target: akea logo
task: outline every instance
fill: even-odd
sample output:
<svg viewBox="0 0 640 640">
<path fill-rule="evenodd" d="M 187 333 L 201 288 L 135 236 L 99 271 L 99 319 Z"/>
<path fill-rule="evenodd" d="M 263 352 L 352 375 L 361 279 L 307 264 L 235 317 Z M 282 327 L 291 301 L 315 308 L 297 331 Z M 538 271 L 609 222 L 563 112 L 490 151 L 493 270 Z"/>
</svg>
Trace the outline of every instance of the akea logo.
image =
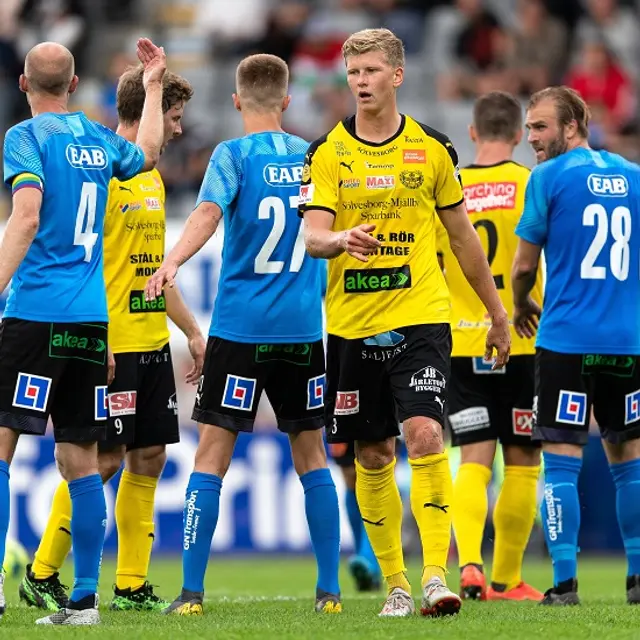
<svg viewBox="0 0 640 640">
<path fill-rule="evenodd" d="M 132 290 L 130 293 L 130 300 L 129 309 L 130 313 L 166 312 L 166 303 L 164 295 L 161 296 L 153 300 L 146 300 L 144 291 L 140 290 Z"/>
<path fill-rule="evenodd" d="M 255 361 L 258 363 L 270 361 L 285 361 L 297 365 L 307 366 L 310 364 L 313 347 L 312 343 L 297 343 L 293 344 L 256 344 Z"/>
<path fill-rule="evenodd" d="M 350 269 L 344 271 L 344 293 L 372 293 L 391 290 L 411 288 L 411 275 L 409 265 L 395 268 L 389 268 L 356 270 Z"/>
<path fill-rule="evenodd" d="M 105 364 L 107 349 L 106 337 L 99 337 L 95 334 L 107 333 L 102 325 L 77 324 L 77 328 L 72 329 L 67 325 L 59 325 L 52 322 L 50 331 L 49 354 L 50 358 L 66 358 L 79 359 L 94 362 L 98 364 Z"/>
</svg>

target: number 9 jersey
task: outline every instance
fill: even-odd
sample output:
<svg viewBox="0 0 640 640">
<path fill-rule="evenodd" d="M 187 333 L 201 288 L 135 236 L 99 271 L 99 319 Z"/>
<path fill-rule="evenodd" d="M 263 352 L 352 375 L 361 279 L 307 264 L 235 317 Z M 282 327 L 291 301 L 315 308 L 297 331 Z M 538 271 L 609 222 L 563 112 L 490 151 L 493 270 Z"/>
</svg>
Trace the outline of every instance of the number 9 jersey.
<svg viewBox="0 0 640 640">
<path fill-rule="evenodd" d="M 524 240 L 544 248 L 546 275 L 544 307 L 539 327 L 536 346 L 558 353 L 575 354 L 640 355 L 640 167 L 615 154 L 583 148 L 576 148 L 543 163 L 534 169 L 527 187 L 524 212 L 515 232 Z"/>
<path fill-rule="evenodd" d="M 511 269 L 518 241 L 515 231 L 524 205 L 525 191 L 530 174 L 529 169 L 512 161 L 507 161 L 492 165 L 471 165 L 460 170 L 466 206 L 470 220 L 477 231 L 486 254 L 500 298 L 511 319 L 513 315 L 513 299 L 511 285 Z M 438 221 L 437 238 L 438 253 L 442 257 L 446 280 L 450 291 L 452 311 L 451 323 L 453 343 L 452 357 L 479 357 L 484 355 L 486 335 L 490 324 L 490 319 L 482 303 L 467 281 L 457 260 L 454 255 L 442 223 Z M 534 340 L 520 337 L 511 329 L 511 355 L 532 355 L 535 351 Z M 530 295 L 538 304 L 542 304 L 542 269 L 539 268 L 535 286 Z"/>
<path fill-rule="evenodd" d="M 231 341 L 247 343 L 292 343 L 313 342 L 322 339 L 322 269 L 326 269 L 324 261 L 311 258 L 305 251 L 302 222 L 297 214 L 298 200 L 304 157 L 309 144 L 298 137 L 284 133 L 263 132 L 220 143 L 213 152 L 198 198 L 197 206 L 203 202 L 213 202 L 221 208 L 224 222 L 224 240 L 221 271 L 209 335 Z"/>
</svg>

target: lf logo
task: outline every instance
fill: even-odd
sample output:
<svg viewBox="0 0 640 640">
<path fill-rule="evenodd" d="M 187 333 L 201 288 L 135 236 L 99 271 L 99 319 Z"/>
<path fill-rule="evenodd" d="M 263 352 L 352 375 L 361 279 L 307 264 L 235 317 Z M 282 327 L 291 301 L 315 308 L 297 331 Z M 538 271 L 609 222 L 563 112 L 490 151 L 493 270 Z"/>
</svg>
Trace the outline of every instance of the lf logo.
<svg viewBox="0 0 640 640">
<path fill-rule="evenodd" d="M 255 394 L 256 380 L 228 374 L 227 377 L 221 405 L 225 407 L 245 411 L 251 411 Z"/>
<path fill-rule="evenodd" d="M 560 423 L 584 425 L 586 421 L 587 405 L 587 395 L 583 393 L 560 390 L 556 415 L 556 421 Z"/>
<path fill-rule="evenodd" d="M 636 421 L 640 419 L 640 390 L 637 390 L 625 396 L 625 425 Z"/>
<path fill-rule="evenodd" d="M 52 379 L 47 377 L 40 376 L 19 372 L 13 399 L 13 406 L 42 412 L 46 411 L 49 392 L 51 387 Z"/>
<path fill-rule="evenodd" d="M 533 425 L 533 412 L 530 410 L 514 409 L 512 411 L 512 418 L 514 434 L 519 435 L 531 436 Z"/>
<path fill-rule="evenodd" d="M 359 390 L 344 392 L 338 391 L 337 393 L 334 414 L 337 415 L 351 415 L 359 412 Z"/>
<path fill-rule="evenodd" d="M 98 421 L 106 420 L 108 417 L 108 397 L 107 386 L 95 386 L 95 420 Z"/>
<path fill-rule="evenodd" d="M 324 406 L 325 374 L 309 379 L 307 391 L 307 410 L 316 409 Z"/>
</svg>

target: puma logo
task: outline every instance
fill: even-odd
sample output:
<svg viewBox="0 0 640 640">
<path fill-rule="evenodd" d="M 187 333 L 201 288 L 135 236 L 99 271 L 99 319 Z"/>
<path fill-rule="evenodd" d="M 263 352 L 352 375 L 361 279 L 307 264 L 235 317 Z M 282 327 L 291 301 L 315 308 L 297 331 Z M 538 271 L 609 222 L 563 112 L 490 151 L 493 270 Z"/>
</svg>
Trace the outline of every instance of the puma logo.
<svg viewBox="0 0 640 640">
<path fill-rule="evenodd" d="M 133 194 L 133 192 L 131 188 L 120 185 L 119 186 L 119 190 L 127 191 L 132 194 Z"/>
<path fill-rule="evenodd" d="M 442 399 L 440 397 L 436 396 L 435 395 L 434 399 L 440 406 L 442 412 L 444 412 L 444 403 Z"/>
<path fill-rule="evenodd" d="M 343 166 L 346 168 L 351 172 L 349 173 L 353 173 L 353 171 L 352 167 L 355 161 L 356 160 L 354 160 L 349 163 L 342 161 L 338 164 L 341 166 Z"/>
<path fill-rule="evenodd" d="M 367 523 L 374 526 L 383 526 L 383 521 L 387 518 L 385 517 L 382 518 L 378 521 L 372 521 L 365 519 L 367 518 L 362 517 L 363 522 Z"/>
<path fill-rule="evenodd" d="M 445 513 L 447 513 L 447 509 L 449 508 L 449 505 L 439 505 L 434 503 L 428 502 L 426 504 L 425 502 L 423 506 L 424 508 L 428 507 L 432 507 L 440 510 L 444 512 Z"/>
</svg>

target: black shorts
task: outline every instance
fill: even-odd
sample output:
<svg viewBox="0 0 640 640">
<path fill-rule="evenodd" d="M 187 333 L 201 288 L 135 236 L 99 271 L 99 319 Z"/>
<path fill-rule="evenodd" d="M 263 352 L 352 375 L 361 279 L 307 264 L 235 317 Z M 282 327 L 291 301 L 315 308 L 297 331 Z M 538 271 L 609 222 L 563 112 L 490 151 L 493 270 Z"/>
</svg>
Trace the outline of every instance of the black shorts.
<svg viewBox="0 0 640 640">
<path fill-rule="evenodd" d="M 9 318 L 0 322 L 0 425 L 28 434 L 45 435 L 49 415 L 52 419 L 55 441 L 60 442 L 90 443 L 103 439 L 107 423 L 106 393 L 107 389 L 107 324 L 103 322 L 69 323 L 36 322 Z"/>
<path fill-rule="evenodd" d="M 451 363 L 451 380 L 449 388 L 448 421 L 451 431 L 452 447 L 488 441 L 499 440 L 503 445 L 540 446 L 532 443 L 532 414 L 534 391 L 534 355 L 518 355 L 511 357 L 505 368 L 493 371 L 482 358 L 454 357 Z"/>
<path fill-rule="evenodd" d="M 613 444 L 640 438 L 640 356 L 620 356 L 563 354 L 537 348 L 535 378 L 537 406 L 534 410 L 534 422 L 533 439 L 545 442 L 567 443 L 583 445 L 587 443 L 590 417 L 592 407 L 603 438 Z"/>
<path fill-rule="evenodd" d="M 115 354 L 116 367 L 115 377 L 108 390 L 109 420 L 106 439 L 98 444 L 100 451 L 108 451 L 125 444 L 129 450 L 176 443 L 180 441 L 175 381 L 170 348 L 168 344 L 156 351 L 121 353 Z"/>
<path fill-rule="evenodd" d="M 236 432 L 251 432 L 263 389 L 271 404 L 277 420 L 278 429 L 286 433 L 294 433 L 324 428 L 325 361 L 322 341 L 294 344 L 264 344 L 240 343 L 216 337 L 209 337 L 207 346 L 203 372 L 198 389 L 192 418 L 200 423 L 218 426 Z"/>
<path fill-rule="evenodd" d="M 327 386 L 325 415 L 328 443 L 360 441 L 378 442 L 399 435 L 398 423 L 412 417 L 422 416 L 432 418 L 443 424 L 448 380 L 450 372 L 451 333 L 449 324 L 435 324 L 404 327 L 365 339 L 346 339 L 332 335 L 328 335 L 327 352 Z"/>
</svg>

